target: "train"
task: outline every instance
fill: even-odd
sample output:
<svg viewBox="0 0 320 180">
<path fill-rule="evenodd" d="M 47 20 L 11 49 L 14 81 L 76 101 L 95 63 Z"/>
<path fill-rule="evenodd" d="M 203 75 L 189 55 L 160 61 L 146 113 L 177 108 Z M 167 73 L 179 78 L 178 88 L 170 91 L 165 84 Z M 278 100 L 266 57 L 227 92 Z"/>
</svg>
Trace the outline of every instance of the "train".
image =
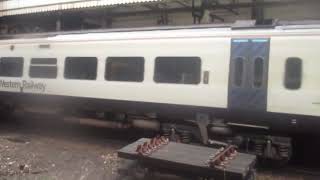
<svg viewBox="0 0 320 180">
<path fill-rule="evenodd" d="M 292 154 L 292 133 L 319 133 L 320 123 L 320 52 L 320 25 L 279 25 L 272 27 L 235 28 L 227 26 L 220 27 L 204 25 L 166 28 L 149 28 L 121 30 L 96 31 L 19 37 L 0 40 L 0 103 L 3 114 L 21 110 L 33 112 L 39 111 L 62 114 L 66 120 L 117 128 L 139 128 L 161 133 L 174 140 L 187 143 L 193 141 L 208 145 L 215 145 L 221 143 L 235 144 L 264 158 L 285 161 L 289 160 Z"/>
</svg>

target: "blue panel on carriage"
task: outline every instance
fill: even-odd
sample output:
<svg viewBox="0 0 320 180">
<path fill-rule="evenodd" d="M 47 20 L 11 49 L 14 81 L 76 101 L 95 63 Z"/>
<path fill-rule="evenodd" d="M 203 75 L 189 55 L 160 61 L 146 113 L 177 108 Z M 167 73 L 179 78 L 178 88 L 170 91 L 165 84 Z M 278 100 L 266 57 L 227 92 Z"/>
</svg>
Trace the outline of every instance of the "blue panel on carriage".
<svg viewBox="0 0 320 180">
<path fill-rule="evenodd" d="M 270 39 L 266 38 L 259 38 L 257 39 L 233 39 L 232 42 L 231 52 L 230 67 L 229 81 L 228 102 L 228 108 L 236 110 L 261 111 L 266 111 L 267 103 L 267 87 L 268 73 L 269 53 Z"/>
</svg>

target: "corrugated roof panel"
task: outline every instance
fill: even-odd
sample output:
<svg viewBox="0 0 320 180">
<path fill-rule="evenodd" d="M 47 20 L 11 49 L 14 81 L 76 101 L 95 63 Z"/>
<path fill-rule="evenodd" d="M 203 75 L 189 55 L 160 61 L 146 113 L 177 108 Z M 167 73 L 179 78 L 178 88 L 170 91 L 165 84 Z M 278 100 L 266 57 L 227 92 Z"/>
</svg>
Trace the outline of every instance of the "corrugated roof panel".
<svg viewBox="0 0 320 180">
<path fill-rule="evenodd" d="M 49 2 L 46 0 L 11 0 L 7 1 L 4 1 L 0 2 L 0 7 L 2 7 L 2 9 L 0 9 L 0 17 L 4 16 L 8 16 L 25 14 L 41 12 L 45 12 L 61 10 L 95 7 L 102 6 L 109 6 L 125 4 L 136 3 L 144 3 L 149 2 L 164 1 L 162 0 L 55 0 L 53 4 L 53 1 Z"/>
</svg>

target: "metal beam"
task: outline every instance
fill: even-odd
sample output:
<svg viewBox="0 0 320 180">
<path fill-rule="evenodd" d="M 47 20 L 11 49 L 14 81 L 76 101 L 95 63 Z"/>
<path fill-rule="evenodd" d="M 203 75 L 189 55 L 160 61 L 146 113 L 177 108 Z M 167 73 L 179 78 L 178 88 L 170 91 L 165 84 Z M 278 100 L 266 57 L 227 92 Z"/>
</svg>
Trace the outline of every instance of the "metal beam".
<svg viewBox="0 0 320 180">
<path fill-rule="evenodd" d="M 161 9 L 158 7 L 147 4 L 143 4 L 142 6 L 153 11 L 157 11 Z"/>
<path fill-rule="evenodd" d="M 188 4 L 183 1 L 183 2 L 179 0 L 175 0 L 174 2 L 182 6 L 183 7 L 188 7 L 186 8 L 190 7 Z"/>
</svg>

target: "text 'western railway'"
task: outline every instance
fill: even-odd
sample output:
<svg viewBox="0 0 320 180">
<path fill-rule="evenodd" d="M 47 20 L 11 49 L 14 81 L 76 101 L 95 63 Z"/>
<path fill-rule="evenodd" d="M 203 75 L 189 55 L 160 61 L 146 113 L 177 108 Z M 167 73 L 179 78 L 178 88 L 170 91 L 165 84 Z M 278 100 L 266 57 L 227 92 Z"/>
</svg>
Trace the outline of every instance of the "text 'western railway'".
<svg viewBox="0 0 320 180">
<path fill-rule="evenodd" d="M 44 92 L 46 88 L 46 85 L 43 83 L 36 83 L 33 81 L 28 81 L 24 80 L 20 82 L 10 81 L 0 80 L 0 87 L 3 88 L 7 88 L 20 89 L 21 92 L 23 92 L 23 90 L 36 90 L 42 92 Z"/>
</svg>

